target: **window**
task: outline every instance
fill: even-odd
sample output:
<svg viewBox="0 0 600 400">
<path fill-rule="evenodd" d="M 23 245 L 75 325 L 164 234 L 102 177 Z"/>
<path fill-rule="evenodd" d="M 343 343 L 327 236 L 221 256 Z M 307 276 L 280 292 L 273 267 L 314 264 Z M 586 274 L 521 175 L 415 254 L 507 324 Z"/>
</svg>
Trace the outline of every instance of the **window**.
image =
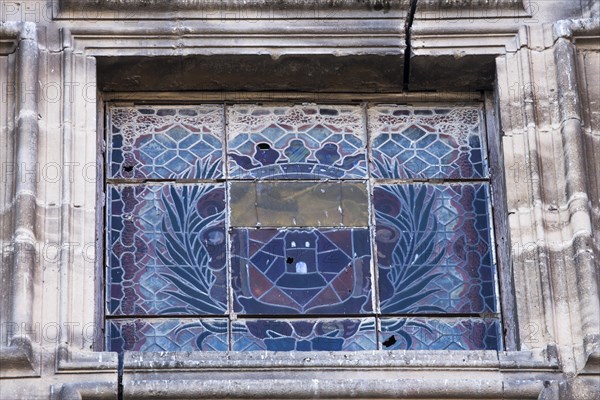
<svg viewBox="0 0 600 400">
<path fill-rule="evenodd" d="M 330 350 L 421 349 L 502 349 L 499 314 L 483 117 L 480 106 L 318 105 L 222 105 L 188 106 L 109 106 L 107 130 L 106 304 L 107 350 L 163 351 Z"/>
</svg>

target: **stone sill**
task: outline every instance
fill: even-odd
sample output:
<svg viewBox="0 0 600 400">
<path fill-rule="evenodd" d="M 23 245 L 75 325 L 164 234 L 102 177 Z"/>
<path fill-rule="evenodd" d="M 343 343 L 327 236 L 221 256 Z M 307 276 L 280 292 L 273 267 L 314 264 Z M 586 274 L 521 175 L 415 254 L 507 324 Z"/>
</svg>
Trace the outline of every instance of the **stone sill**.
<svg viewBox="0 0 600 400">
<path fill-rule="evenodd" d="M 354 352 L 265 352 L 195 353 L 154 353 L 126 352 L 124 356 L 123 383 L 124 396 L 128 399 L 142 399 L 261 398 L 371 398 L 463 399 L 468 398 L 505 399 L 536 399 L 562 376 L 556 359 L 546 359 L 544 353 L 480 351 L 376 351 Z"/>
<path fill-rule="evenodd" d="M 144 371 L 149 370 L 205 371 L 242 370 L 283 370 L 297 369 L 302 370 L 311 369 L 324 370 L 333 369 L 337 371 L 363 369 L 425 369 L 429 370 L 444 369 L 502 370 L 520 370 L 553 371 L 559 368 L 557 360 L 552 357 L 545 357 L 546 352 L 535 353 L 527 351 L 514 352 L 442 350 L 444 351 L 370 351 L 348 352 L 276 352 L 262 351 L 238 352 L 124 352 L 124 370 Z"/>
</svg>

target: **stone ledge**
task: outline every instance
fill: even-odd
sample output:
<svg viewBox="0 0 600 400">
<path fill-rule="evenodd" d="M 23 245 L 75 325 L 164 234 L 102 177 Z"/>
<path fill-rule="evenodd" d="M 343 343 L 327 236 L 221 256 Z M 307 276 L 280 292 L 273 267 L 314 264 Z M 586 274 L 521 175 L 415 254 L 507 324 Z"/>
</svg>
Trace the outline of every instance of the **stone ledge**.
<svg viewBox="0 0 600 400">
<path fill-rule="evenodd" d="M 543 393 L 548 396 L 551 384 L 562 379 L 556 359 L 547 360 L 542 353 L 521 352 L 469 351 L 374 351 L 370 352 L 307 352 L 279 353 L 275 352 L 185 353 L 150 353 L 126 352 L 124 357 L 123 388 L 125 397 L 129 399 L 167 399 L 236 398 L 252 399 L 283 398 L 399 398 L 444 399 L 482 398 L 491 399 L 538 399 Z"/>
<path fill-rule="evenodd" d="M 360 21 L 356 20 L 331 23 L 312 20 L 297 24 L 290 24 L 285 21 L 277 20 L 255 23 L 247 21 L 215 23 L 195 23 L 183 28 L 177 24 L 162 24 L 155 23 L 142 27 L 129 26 L 115 22 L 98 26 L 76 27 L 62 29 L 66 45 L 72 47 L 74 53 L 86 53 L 86 55 L 119 57 L 138 56 L 142 54 L 146 57 L 158 56 L 241 55 L 268 55 L 275 59 L 287 54 L 306 54 L 318 57 L 323 54 L 343 57 L 357 55 L 403 56 L 405 47 L 404 32 L 401 28 L 402 20 L 389 19 L 381 20 L 372 19 Z"/>
<path fill-rule="evenodd" d="M 164 380 L 124 380 L 124 394 L 127 399 L 213 399 L 217 398 L 258 399 L 283 399 L 346 398 L 374 398 L 449 399 L 482 398 L 489 399 L 538 399 L 545 390 L 547 381 L 533 379 L 523 380 L 481 379 L 408 379 L 393 377 L 386 379 L 289 379 L 223 379 L 181 380 L 166 376 Z"/>
<path fill-rule="evenodd" d="M 6 22 L 0 22 L 0 56 L 6 55 L 15 52 L 21 40 L 29 40 L 36 41 L 37 37 L 36 24 L 29 22 L 19 22 L 10 21 Z"/>
<path fill-rule="evenodd" d="M 466 351 L 448 350 L 450 351 L 370 351 L 348 352 L 232 352 L 225 353 L 211 352 L 124 352 L 124 369 L 134 371 L 169 370 L 205 371 L 214 370 L 225 370 L 246 371 L 267 369 L 280 370 L 299 369 L 303 370 L 314 369 L 354 370 L 358 368 L 367 369 L 419 369 L 424 368 L 428 370 L 451 369 L 476 370 L 523 369 L 545 371 L 553 371 L 559 369 L 556 359 L 548 359 L 544 353 L 523 352 Z"/>
<path fill-rule="evenodd" d="M 581 372 L 584 374 L 600 375 L 600 334 L 593 335 L 587 335 L 584 339 L 584 349 L 586 360 L 585 366 Z"/>
<path fill-rule="evenodd" d="M 112 372 L 116 373 L 118 366 L 118 358 L 117 353 L 105 352 L 92 352 L 76 351 L 71 349 L 66 346 L 60 346 L 57 351 L 56 368 L 58 373 L 88 372 L 93 371 L 98 373 L 107 372 Z"/>
<path fill-rule="evenodd" d="M 41 376 L 41 353 L 31 342 L 28 338 L 14 338 L 11 342 L 9 346 L 4 347 L 0 347 L 0 378 L 33 377 L 37 377 Z"/>
<path fill-rule="evenodd" d="M 112 399 L 116 400 L 118 395 L 117 382 L 104 382 L 87 381 L 83 382 L 66 383 L 58 388 L 58 395 L 56 400 L 89 400 L 93 399 L 95 400 Z"/>
<path fill-rule="evenodd" d="M 600 36 L 600 17 L 595 17 L 597 18 L 581 19 L 572 20 L 572 19 L 559 21 L 553 25 L 553 35 L 555 41 L 561 38 L 572 38 L 575 36 L 591 36 L 595 37 Z"/>
</svg>

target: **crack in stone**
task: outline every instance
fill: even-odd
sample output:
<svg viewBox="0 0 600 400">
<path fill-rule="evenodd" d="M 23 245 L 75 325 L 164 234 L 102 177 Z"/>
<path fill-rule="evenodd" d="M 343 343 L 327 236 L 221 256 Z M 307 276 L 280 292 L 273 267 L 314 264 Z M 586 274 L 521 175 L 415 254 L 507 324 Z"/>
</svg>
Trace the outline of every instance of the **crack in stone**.
<svg viewBox="0 0 600 400">
<path fill-rule="evenodd" d="M 411 41 L 411 30 L 413 23 L 416 11 L 417 5 L 418 0 L 411 0 L 409 12 L 405 21 L 405 41 L 404 64 L 404 70 L 403 91 L 408 91 L 409 82 L 410 76 L 410 57 L 412 52 Z"/>
</svg>

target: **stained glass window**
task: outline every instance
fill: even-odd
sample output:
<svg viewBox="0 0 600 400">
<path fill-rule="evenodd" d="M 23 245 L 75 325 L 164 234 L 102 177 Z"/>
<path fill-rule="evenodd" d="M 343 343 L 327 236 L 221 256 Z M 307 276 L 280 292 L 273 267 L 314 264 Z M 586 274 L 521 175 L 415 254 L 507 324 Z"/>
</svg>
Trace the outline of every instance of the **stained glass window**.
<svg viewBox="0 0 600 400">
<path fill-rule="evenodd" d="M 107 124 L 106 249 L 106 348 L 112 351 L 321 351 L 477 349 L 502 349 L 491 214 L 491 198 L 481 106 L 429 107 L 390 105 L 302 105 L 108 106 Z"/>
</svg>

